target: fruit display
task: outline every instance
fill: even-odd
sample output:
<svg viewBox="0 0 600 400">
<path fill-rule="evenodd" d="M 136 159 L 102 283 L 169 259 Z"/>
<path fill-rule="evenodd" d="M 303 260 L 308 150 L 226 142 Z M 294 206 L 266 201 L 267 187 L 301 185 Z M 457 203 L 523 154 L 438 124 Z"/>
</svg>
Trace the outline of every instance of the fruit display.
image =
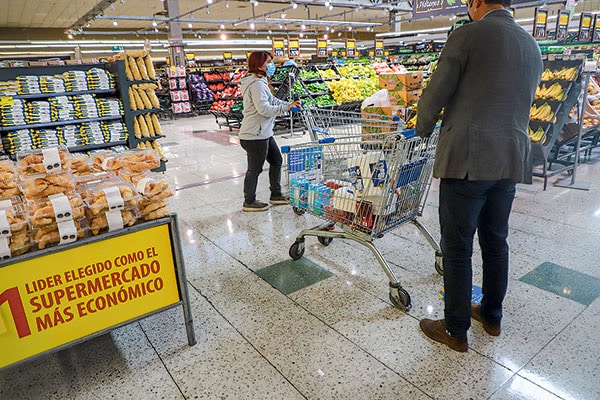
<svg viewBox="0 0 600 400">
<path fill-rule="evenodd" d="M 549 68 L 545 69 L 542 74 L 542 81 L 562 80 L 573 81 L 577 79 L 579 70 L 578 66 L 574 66 L 569 68 L 565 67 L 558 70 L 552 70 Z"/>
<path fill-rule="evenodd" d="M 322 79 L 327 80 L 335 79 L 339 79 L 340 75 L 332 68 L 327 68 L 325 69 L 319 69 L 318 72 Z"/>
<path fill-rule="evenodd" d="M 551 85 L 547 87 L 545 83 L 543 83 L 536 89 L 535 96 L 536 99 L 540 99 L 561 101 L 565 98 L 566 92 L 562 85 L 556 82 Z"/>
<path fill-rule="evenodd" d="M 361 100 L 366 98 L 370 96 L 379 90 L 379 81 L 376 75 L 368 78 L 359 79 L 357 82 L 357 85 L 361 93 Z"/>
<path fill-rule="evenodd" d="M 229 80 L 230 78 L 230 72 L 213 72 L 215 73 L 208 72 L 204 72 L 203 75 L 205 81 L 209 82 L 214 81 L 218 81 Z"/>
<path fill-rule="evenodd" d="M 321 76 L 318 71 L 310 69 L 301 69 L 300 72 L 300 79 L 303 80 L 309 80 L 320 79 Z"/>
<path fill-rule="evenodd" d="M 222 112 L 226 112 L 224 113 L 230 112 L 231 108 L 231 107 L 235 102 L 235 100 L 221 100 L 214 102 L 210 108 L 210 110 Z"/>
<path fill-rule="evenodd" d="M 245 76 L 248 72 L 247 70 L 241 70 L 236 72 L 231 80 L 232 83 L 240 82 L 241 78 Z"/>
<path fill-rule="evenodd" d="M 240 112 L 240 114 L 243 110 L 243 99 L 239 99 L 235 101 L 233 105 L 231 105 L 230 110 L 232 112 Z"/>
<path fill-rule="evenodd" d="M 327 94 L 328 95 L 322 95 L 315 98 L 314 97 L 314 102 L 317 107 L 322 107 L 336 105 L 336 101 L 331 95 Z"/>
<path fill-rule="evenodd" d="M 321 93 L 328 92 L 329 88 L 326 83 L 322 82 L 312 82 L 306 84 L 306 89 L 307 89 L 309 93 L 313 94 L 314 93 Z"/>
<path fill-rule="evenodd" d="M 301 82 L 298 81 L 294 83 L 291 89 L 292 94 L 299 95 L 307 95 L 308 93 Z"/>
<path fill-rule="evenodd" d="M 529 125 L 528 130 L 529 136 L 532 143 L 539 143 L 544 138 L 545 132 L 544 128 L 542 126 L 538 126 L 538 128 L 534 131 Z"/>
<path fill-rule="evenodd" d="M 337 81 L 330 81 L 327 83 L 332 93 L 333 97 L 338 104 L 341 104 L 350 102 L 359 101 L 363 99 L 361 92 L 357 84 L 356 80 L 349 78 L 342 78 Z"/>
<path fill-rule="evenodd" d="M 337 67 L 339 72 L 342 76 L 346 78 L 357 77 L 367 77 L 371 76 L 376 75 L 374 68 L 370 65 L 351 64 L 347 65 L 342 65 Z"/>
<path fill-rule="evenodd" d="M 530 119 L 540 121 L 546 122 L 550 122 L 554 116 L 554 113 L 549 103 L 545 103 L 538 107 L 536 104 L 532 104 L 530 111 Z"/>
<path fill-rule="evenodd" d="M 592 99 L 594 100 L 589 100 L 589 104 L 592 109 L 597 113 L 595 114 L 600 114 L 600 99 Z"/>
<path fill-rule="evenodd" d="M 235 85 L 237 86 L 228 86 L 222 91 L 218 94 L 218 98 L 220 99 L 237 98 L 242 96 L 241 89 L 239 85 Z"/>
</svg>

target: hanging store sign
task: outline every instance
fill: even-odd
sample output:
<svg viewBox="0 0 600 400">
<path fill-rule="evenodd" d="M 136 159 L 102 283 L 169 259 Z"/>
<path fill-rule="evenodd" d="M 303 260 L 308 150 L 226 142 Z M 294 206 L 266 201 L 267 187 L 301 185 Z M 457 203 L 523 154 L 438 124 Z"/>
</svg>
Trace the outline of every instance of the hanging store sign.
<svg viewBox="0 0 600 400">
<path fill-rule="evenodd" d="M 0 368 L 4 367 L 123 323 L 127 321 L 177 303 L 180 299 L 175 271 L 174 256 L 168 225 L 162 225 L 50 253 L 0 267 Z"/>
<path fill-rule="evenodd" d="M 510 13 L 513 18 L 515 18 L 516 12 L 515 8 L 514 7 L 510 7 L 509 10 Z"/>
<path fill-rule="evenodd" d="M 356 40 L 354 39 L 346 39 L 346 56 L 349 57 L 353 57 L 357 56 L 356 49 Z"/>
<path fill-rule="evenodd" d="M 430 17 L 447 15 L 452 14 L 467 14 L 467 0 L 414 0 L 413 5 L 413 15 L 412 19 L 426 18 Z"/>
<path fill-rule="evenodd" d="M 590 33 L 591 33 L 592 20 L 593 16 L 591 13 L 581 13 L 580 20 L 578 35 L 578 41 L 590 41 L 591 37 Z"/>
<path fill-rule="evenodd" d="M 298 38 L 294 38 L 292 39 L 288 39 L 288 57 L 291 58 L 296 58 L 300 57 L 299 48 L 299 40 Z"/>
<path fill-rule="evenodd" d="M 570 18 L 570 12 L 567 10 L 560 10 L 558 16 L 556 30 L 556 40 L 562 40 L 566 39 L 568 31 L 568 27 Z"/>
<path fill-rule="evenodd" d="M 548 11 L 536 8 L 535 12 L 533 32 L 533 36 L 535 39 L 542 40 L 546 39 L 547 35 L 547 23 Z"/>
<path fill-rule="evenodd" d="M 594 20 L 592 37 L 592 41 L 595 42 L 600 42 L 600 14 L 596 14 Z"/>
<path fill-rule="evenodd" d="M 375 56 L 379 57 L 383 57 L 384 55 L 384 41 L 381 39 L 375 39 Z"/>
<path fill-rule="evenodd" d="M 232 53 L 230 52 L 224 52 L 223 54 L 223 58 L 225 63 L 231 63 L 232 61 Z"/>
<path fill-rule="evenodd" d="M 285 52 L 285 43 L 283 38 L 273 38 L 272 41 L 272 53 L 274 57 L 283 57 Z"/>
<path fill-rule="evenodd" d="M 328 44 L 328 40 L 324 38 L 320 39 L 318 39 L 317 46 L 317 57 L 318 57 L 322 58 L 327 57 L 328 52 L 327 50 Z"/>
</svg>

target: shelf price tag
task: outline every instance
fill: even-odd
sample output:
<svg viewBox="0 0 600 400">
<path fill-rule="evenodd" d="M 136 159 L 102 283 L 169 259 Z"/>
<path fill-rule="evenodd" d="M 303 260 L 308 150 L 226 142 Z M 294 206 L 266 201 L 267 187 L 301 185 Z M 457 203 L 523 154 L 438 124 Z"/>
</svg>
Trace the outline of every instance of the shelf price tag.
<svg viewBox="0 0 600 400">
<path fill-rule="evenodd" d="M 327 54 L 328 40 L 324 38 L 319 38 L 317 44 L 317 57 L 327 57 Z"/>
<path fill-rule="evenodd" d="M 291 38 L 289 39 L 288 40 L 288 54 L 289 58 L 296 58 L 300 57 L 299 48 L 299 39 L 297 38 Z"/>
<path fill-rule="evenodd" d="M 375 56 L 378 57 L 383 57 L 384 55 L 384 41 L 381 39 L 375 39 Z"/>
<path fill-rule="evenodd" d="M 13 97 L 9 96 L 0 96 L 0 106 L 11 106 L 14 104 L 14 100 Z"/>
<path fill-rule="evenodd" d="M 285 43 L 283 38 L 273 38 L 272 41 L 272 53 L 274 57 L 283 57 L 285 52 Z"/>
<path fill-rule="evenodd" d="M 354 39 L 346 39 L 346 53 L 347 57 L 354 57 L 357 55 L 356 52 L 356 40 Z"/>
<path fill-rule="evenodd" d="M 590 30 L 592 23 L 592 19 L 593 15 L 590 13 L 581 13 L 580 20 L 578 36 L 578 41 L 589 41 L 591 38 L 590 34 Z"/>
<path fill-rule="evenodd" d="M 557 21 L 556 32 L 556 40 L 562 40 L 566 39 L 568 31 L 568 27 L 570 16 L 570 12 L 567 10 L 560 10 Z"/>
<path fill-rule="evenodd" d="M 546 39 L 547 35 L 547 23 L 548 11 L 537 8 L 535 10 L 535 14 L 533 32 L 533 38 L 540 40 Z"/>
</svg>

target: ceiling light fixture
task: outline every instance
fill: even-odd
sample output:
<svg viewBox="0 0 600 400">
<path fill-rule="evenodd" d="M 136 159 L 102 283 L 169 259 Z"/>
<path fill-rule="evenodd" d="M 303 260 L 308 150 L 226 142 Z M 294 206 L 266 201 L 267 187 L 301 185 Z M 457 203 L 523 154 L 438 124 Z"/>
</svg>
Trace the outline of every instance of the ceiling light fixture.
<svg viewBox="0 0 600 400">
<path fill-rule="evenodd" d="M 329 7 L 330 3 L 329 1 L 325 1 L 324 5 L 327 9 Z"/>
<path fill-rule="evenodd" d="M 287 15 L 286 13 L 282 13 L 281 15 L 281 19 L 285 19 Z"/>
<path fill-rule="evenodd" d="M 301 27 L 302 30 L 306 30 L 306 25 L 302 24 Z"/>
<path fill-rule="evenodd" d="M 332 11 L 334 7 L 332 6 L 334 5 L 329 5 L 328 9 L 330 10 L 328 11 Z"/>
<path fill-rule="evenodd" d="M 303 38 L 304 37 L 304 33 L 302 31 L 299 35 L 300 38 Z"/>
<path fill-rule="evenodd" d="M 341 32 L 338 32 L 338 35 L 336 36 L 340 37 L 341 36 Z"/>
<path fill-rule="evenodd" d="M 153 27 L 157 27 L 157 25 L 158 25 L 156 21 L 153 21 L 152 24 Z"/>
<path fill-rule="evenodd" d="M 192 29 L 191 28 L 193 27 L 192 23 L 188 23 L 188 28 Z"/>
<path fill-rule="evenodd" d="M 297 9 L 298 5 L 297 3 L 293 2 L 292 4 L 292 8 L 295 9 Z"/>
<path fill-rule="evenodd" d="M 224 32 L 223 35 L 222 33 L 220 37 L 221 39 L 222 40 L 226 40 L 227 38 L 226 34 Z"/>
<path fill-rule="evenodd" d="M 323 38 L 327 40 L 328 38 L 328 34 L 324 34 Z"/>
<path fill-rule="evenodd" d="M 118 26 L 118 22 L 115 20 L 113 20 L 112 23 L 113 26 Z"/>
<path fill-rule="evenodd" d="M 256 29 L 254 28 L 256 27 L 254 22 L 252 22 L 249 24 L 249 28 L 252 30 Z"/>
<path fill-rule="evenodd" d="M 69 39 L 73 39 L 74 37 L 72 33 L 70 33 L 67 35 Z"/>
<path fill-rule="evenodd" d="M 221 24 L 220 27 L 221 29 L 225 29 L 225 25 L 223 24 Z"/>
<path fill-rule="evenodd" d="M 207 4 L 212 4 L 213 2 L 213 0 L 206 0 Z"/>
<path fill-rule="evenodd" d="M 227 0 L 226 3 L 225 7 L 227 8 L 231 7 L 230 6 L 229 0 Z"/>
</svg>

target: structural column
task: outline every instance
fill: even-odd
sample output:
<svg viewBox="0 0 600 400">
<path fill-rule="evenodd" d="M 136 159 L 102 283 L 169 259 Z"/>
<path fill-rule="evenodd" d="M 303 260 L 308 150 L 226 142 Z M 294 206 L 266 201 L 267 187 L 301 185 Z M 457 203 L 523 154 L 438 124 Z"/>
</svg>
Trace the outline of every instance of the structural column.
<svg viewBox="0 0 600 400">
<path fill-rule="evenodd" d="M 182 30 L 180 22 L 171 20 L 168 24 L 168 34 L 169 50 L 170 66 L 184 66 L 186 62 L 186 58 L 184 48 Z M 167 12 L 168 18 L 175 18 L 180 16 L 179 0 L 165 0 L 165 8 Z"/>
</svg>

